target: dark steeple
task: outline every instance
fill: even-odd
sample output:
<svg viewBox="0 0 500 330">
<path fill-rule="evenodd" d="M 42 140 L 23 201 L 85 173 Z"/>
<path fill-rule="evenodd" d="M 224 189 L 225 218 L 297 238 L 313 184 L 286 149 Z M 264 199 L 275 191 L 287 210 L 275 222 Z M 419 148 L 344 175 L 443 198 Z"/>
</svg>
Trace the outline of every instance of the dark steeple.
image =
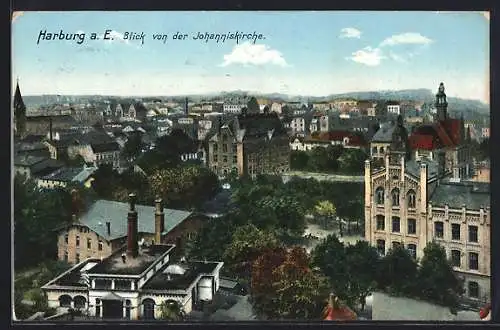
<svg viewBox="0 0 500 330">
<path fill-rule="evenodd" d="M 188 99 L 186 96 L 185 101 L 184 109 L 185 111 L 185 115 L 188 115 L 189 113 L 188 103 Z"/>
<path fill-rule="evenodd" d="M 19 82 L 17 80 L 17 84 L 14 96 L 13 104 L 16 129 L 17 134 L 21 135 L 24 134 L 25 130 L 26 122 L 26 107 L 22 98 L 22 97 L 19 86 Z"/>
<path fill-rule="evenodd" d="M 460 121 L 460 125 L 461 141 L 462 144 L 466 142 L 467 136 L 467 132 L 465 128 L 465 125 L 463 112 L 462 112 Z"/>
<path fill-rule="evenodd" d="M 436 95 L 435 105 L 437 112 L 437 120 L 440 121 L 446 120 L 448 118 L 447 109 L 448 103 L 447 103 L 445 91 L 444 84 L 441 82 L 439 86 L 438 91 Z"/>
<path fill-rule="evenodd" d="M 393 132 L 391 141 L 390 150 L 391 153 L 397 153 L 404 154 L 406 159 L 409 159 L 411 152 L 409 146 L 408 136 L 408 132 L 403 123 L 403 119 L 401 115 L 399 115 Z"/>
</svg>

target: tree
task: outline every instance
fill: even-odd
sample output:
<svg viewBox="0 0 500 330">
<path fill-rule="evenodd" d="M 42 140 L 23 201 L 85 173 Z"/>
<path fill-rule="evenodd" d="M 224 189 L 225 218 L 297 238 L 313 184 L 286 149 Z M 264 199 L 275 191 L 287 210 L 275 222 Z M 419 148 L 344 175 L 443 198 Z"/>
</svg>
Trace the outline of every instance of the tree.
<svg viewBox="0 0 500 330">
<path fill-rule="evenodd" d="M 118 172 L 113 169 L 112 165 L 108 164 L 101 164 L 98 168 L 93 175 L 94 179 L 92 182 L 92 187 L 98 196 L 105 199 L 111 199 L 114 191 L 120 183 L 120 177 Z"/>
<path fill-rule="evenodd" d="M 269 249 L 261 254 L 254 264 L 252 270 L 252 302 L 255 310 L 268 318 L 277 319 L 317 319 L 321 312 L 324 299 L 327 297 L 329 289 L 327 280 L 319 274 L 314 273 L 309 267 L 309 257 L 304 249 L 296 247 L 288 250 L 279 247 L 275 249 Z"/>
<path fill-rule="evenodd" d="M 290 168 L 294 170 L 305 170 L 307 166 L 309 160 L 309 156 L 307 152 L 298 150 L 292 150 L 290 154 Z"/>
<path fill-rule="evenodd" d="M 329 168 L 328 167 L 328 163 L 329 163 L 328 159 L 327 150 L 323 147 L 315 147 L 310 151 L 309 155 L 308 168 L 312 171 L 320 172 L 324 171 Z"/>
<path fill-rule="evenodd" d="M 427 244 L 424 250 L 424 255 L 421 262 L 417 277 L 417 291 L 421 298 L 427 299 L 439 304 L 454 308 L 458 307 L 459 297 L 464 293 L 463 283 L 458 279 L 453 270 L 451 263 L 447 259 L 445 249 L 434 241 Z"/>
<path fill-rule="evenodd" d="M 387 252 L 386 256 L 381 261 L 378 273 L 378 286 L 382 289 L 387 289 L 390 293 L 398 295 L 413 295 L 415 292 L 415 286 L 417 270 L 417 262 L 413 259 L 405 248 L 400 243 Z"/>
<path fill-rule="evenodd" d="M 259 229 L 252 224 L 248 224 L 237 228 L 233 234 L 231 243 L 227 247 L 223 257 L 224 262 L 228 269 L 232 271 L 237 277 L 250 278 L 251 274 L 251 265 L 264 250 L 268 248 L 274 248 L 279 246 L 279 242 L 272 232 L 267 232 Z"/>
<path fill-rule="evenodd" d="M 349 290 L 349 284 L 351 275 L 349 272 L 347 257 L 344 245 L 335 235 L 330 235 L 316 246 L 312 253 L 312 265 L 319 268 L 329 279 L 331 285 L 336 296 L 350 305 L 355 301 L 357 297 L 351 297 Z"/>
<path fill-rule="evenodd" d="M 364 163 L 367 157 L 363 150 L 357 149 L 346 149 L 339 158 L 338 161 L 342 170 L 348 173 L 362 173 L 364 169 Z"/>
<path fill-rule="evenodd" d="M 331 202 L 327 200 L 323 200 L 323 201 L 318 202 L 315 207 L 314 210 L 315 215 L 319 217 L 322 225 L 324 229 L 326 229 L 330 228 L 332 222 L 335 220 L 336 216 L 336 209 L 335 205 Z"/>
<path fill-rule="evenodd" d="M 376 287 L 376 277 L 375 275 L 378 269 L 380 259 L 377 250 L 366 241 L 357 241 L 355 245 L 348 245 L 346 248 L 346 255 L 347 259 L 348 273 L 351 274 L 349 288 L 351 297 L 357 297 L 356 301 L 361 304 L 361 310 L 364 310 L 366 302 L 366 298 Z"/>
<path fill-rule="evenodd" d="M 141 152 L 144 146 L 144 144 L 142 141 L 142 137 L 140 133 L 134 133 L 129 136 L 126 142 L 122 151 L 123 156 L 127 158 L 136 158 Z"/>
<path fill-rule="evenodd" d="M 285 120 L 288 120 L 292 118 L 293 116 L 293 110 L 290 106 L 286 105 L 285 105 L 281 108 L 281 112 L 283 115 Z"/>
<path fill-rule="evenodd" d="M 250 97 L 249 101 L 247 103 L 248 113 L 251 114 L 260 113 L 260 107 L 255 97 Z"/>
<path fill-rule="evenodd" d="M 182 307 L 178 301 L 174 300 L 169 300 L 162 302 L 160 306 L 160 310 L 161 316 L 159 317 L 163 320 L 172 321 L 180 321 L 184 319 L 185 317 L 185 313 Z"/>
<path fill-rule="evenodd" d="M 173 208 L 192 209 L 199 207 L 205 202 L 215 196 L 220 186 L 217 176 L 205 167 L 194 165 L 189 166 L 168 169 L 163 169 L 155 171 L 150 177 L 150 181 L 152 192 L 155 196 L 160 195 L 166 204 Z"/>
<path fill-rule="evenodd" d="M 55 258 L 55 251 L 57 251 L 57 237 L 54 229 L 71 222 L 72 206 L 72 199 L 70 193 L 65 189 L 40 190 L 32 180 L 27 180 L 22 176 L 16 175 L 14 179 L 14 258 L 16 269 L 35 265 L 48 258 Z"/>
</svg>

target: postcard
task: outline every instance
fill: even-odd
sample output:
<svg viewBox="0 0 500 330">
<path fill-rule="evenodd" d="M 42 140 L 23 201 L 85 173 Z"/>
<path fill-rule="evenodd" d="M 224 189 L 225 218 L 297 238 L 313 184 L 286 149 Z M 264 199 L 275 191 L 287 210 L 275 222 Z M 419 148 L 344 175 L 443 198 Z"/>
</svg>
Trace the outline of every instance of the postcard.
<svg viewBox="0 0 500 330">
<path fill-rule="evenodd" d="M 12 318 L 17 321 L 122 321 L 194 322 L 259 321 L 478 321 L 491 319 L 490 110 L 489 14 L 484 12 L 254 11 L 169 12 L 165 11 L 83 11 L 75 12 L 15 12 L 12 16 L 12 110 L 14 215 L 12 219 L 14 260 Z"/>
</svg>

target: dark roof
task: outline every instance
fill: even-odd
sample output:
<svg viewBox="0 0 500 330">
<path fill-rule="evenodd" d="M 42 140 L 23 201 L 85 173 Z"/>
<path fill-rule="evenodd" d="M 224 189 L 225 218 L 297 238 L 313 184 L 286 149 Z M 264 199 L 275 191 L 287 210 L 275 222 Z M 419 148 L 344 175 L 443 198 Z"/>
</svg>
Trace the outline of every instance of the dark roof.
<svg viewBox="0 0 500 330">
<path fill-rule="evenodd" d="M 110 152 L 119 151 L 120 149 L 120 147 L 118 143 L 113 141 L 114 142 L 96 143 L 92 143 L 91 146 L 94 153 Z"/>
<path fill-rule="evenodd" d="M 95 168 L 87 168 L 83 167 L 73 168 L 68 168 L 64 167 L 40 178 L 43 180 L 47 180 L 64 182 L 68 182 L 75 181 L 82 182 L 89 178 L 95 171 Z"/>
<path fill-rule="evenodd" d="M 14 165 L 16 166 L 31 167 L 39 163 L 48 159 L 48 157 L 35 156 L 27 155 L 20 155 L 15 157 L 14 161 Z"/>
<path fill-rule="evenodd" d="M 88 262 L 84 262 L 74 268 L 63 276 L 58 279 L 54 281 L 53 285 L 78 287 L 87 288 L 86 284 L 82 281 L 82 274 L 81 272 L 82 268 L 88 264 Z"/>
<path fill-rule="evenodd" d="M 26 143 L 35 143 L 43 141 L 45 139 L 45 135 L 44 134 L 34 135 L 36 134 L 32 134 L 25 136 L 21 141 L 21 142 Z"/>
<path fill-rule="evenodd" d="M 258 137 L 262 137 L 267 136 L 268 132 L 274 130 L 273 136 L 282 135 L 287 134 L 286 130 L 283 124 L 276 113 L 271 113 L 269 114 L 241 114 L 237 116 L 237 122 L 239 125 L 238 129 L 245 129 L 244 138 Z"/>
<path fill-rule="evenodd" d="M 452 208 L 461 208 L 464 204 L 467 209 L 478 210 L 482 207 L 486 208 L 490 206 L 490 198 L 489 183 L 476 183 L 464 182 L 458 183 L 442 182 L 435 188 L 430 200 L 434 206 L 445 206 L 445 204 Z"/>
<path fill-rule="evenodd" d="M 128 203 L 104 200 L 98 200 L 80 217 L 79 222 L 92 230 L 102 237 L 111 240 L 127 236 L 127 218 L 129 207 Z M 155 233 L 154 221 L 155 206 L 136 205 L 136 209 L 138 213 L 138 232 L 147 233 Z M 165 220 L 164 225 L 164 232 L 168 233 L 193 214 L 187 211 L 168 209 L 164 209 Z M 111 222 L 111 235 L 107 234 L 106 222 Z"/>
<path fill-rule="evenodd" d="M 422 163 L 428 164 L 427 165 L 427 175 L 428 179 L 431 179 L 437 176 L 438 170 L 438 165 L 437 161 L 429 160 L 421 161 L 417 161 L 413 159 L 412 160 L 406 161 L 405 164 L 405 171 L 417 178 L 420 178 L 420 167 Z"/>
<path fill-rule="evenodd" d="M 126 257 L 126 262 L 124 263 L 122 259 L 122 255 L 126 250 L 126 245 L 111 255 L 95 266 L 88 270 L 88 274 L 112 274 L 135 275 L 141 275 L 143 272 L 163 255 L 174 248 L 174 245 L 153 245 L 146 248 L 139 248 L 139 253 L 136 258 Z"/>
<path fill-rule="evenodd" d="M 44 121 L 49 122 L 51 118 L 53 123 L 63 123 L 76 124 L 78 123 L 75 118 L 69 115 L 59 115 L 51 116 L 43 115 L 39 115 L 37 116 L 27 116 L 27 121 Z"/>
<path fill-rule="evenodd" d="M 396 126 L 392 123 L 383 123 L 379 129 L 374 135 L 371 142 L 375 142 L 390 143 L 392 140 L 392 134 Z"/>
<path fill-rule="evenodd" d="M 206 275 L 210 276 L 219 264 L 222 264 L 219 262 L 208 262 L 199 261 L 197 262 L 190 262 L 182 265 L 186 272 L 183 274 L 167 274 L 163 272 L 169 265 L 167 264 L 150 279 L 142 288 L 144 290 L 185 290 L 200 276 Z"/>
</svg>

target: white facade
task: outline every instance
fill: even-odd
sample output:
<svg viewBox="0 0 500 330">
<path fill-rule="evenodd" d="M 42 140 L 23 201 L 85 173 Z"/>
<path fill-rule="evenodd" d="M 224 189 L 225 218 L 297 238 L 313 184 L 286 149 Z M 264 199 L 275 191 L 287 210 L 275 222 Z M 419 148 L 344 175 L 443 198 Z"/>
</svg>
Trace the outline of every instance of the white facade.
<svg viewBox="0 0 500 330">
<path fill-rule="evenodd" d="M 226 113 L 238 114 L 241 113 L 241 109 L 247 106 L 244 104 L 230 104 L 224 103 L 223 108 L 223 112 Z"/>
<path fill-rule="evenodd" d="M 294 117 L 290 123 L 290 127 L 293 133 L 295 134 L 299 133 L 304 133 L 305 131 L 305 119 L 302 117 Z"/>
<path fill-rule="evenodd" d="M 387 105 L 387 112 L 390 113 L 400 115 L 401 113 L 401 109 L 400 105 Z"/>
</svg>

